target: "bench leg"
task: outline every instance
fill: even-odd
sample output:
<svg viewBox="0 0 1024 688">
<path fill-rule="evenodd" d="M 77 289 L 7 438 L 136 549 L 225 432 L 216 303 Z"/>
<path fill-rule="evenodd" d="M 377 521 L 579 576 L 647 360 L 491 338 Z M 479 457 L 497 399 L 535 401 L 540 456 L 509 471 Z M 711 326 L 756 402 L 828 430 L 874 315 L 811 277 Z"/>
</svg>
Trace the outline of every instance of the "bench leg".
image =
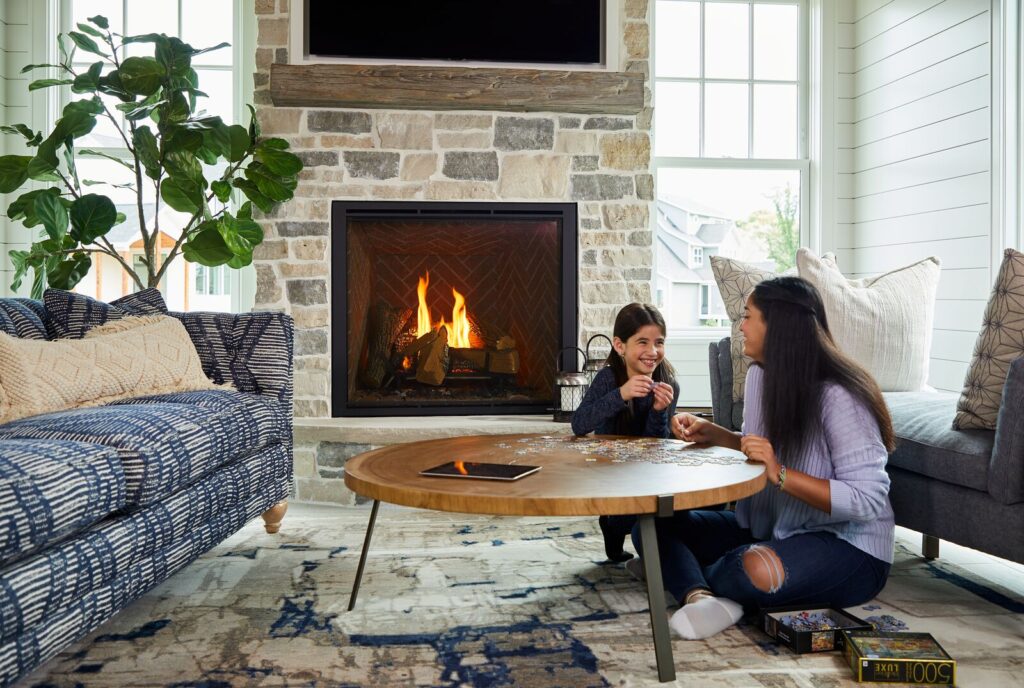
<svg viewBox="0 0 1024 688">
<path fill-rule="evenodd" d="M 274 534 L 279 531 L 280 525 L 287 510 L 287 499 L 275 505 L 263 513 L 262 517 L 265 523 L 265 529 L 267 533 Z"/>
<path fill-rule="evenodd" d="M 922 553 L 923 557 L 929 560 L 933 560 L 939 558 L 939 546 L 940 540 L 936 537 L 925 534 L 922 534 Z"/>
</svg>

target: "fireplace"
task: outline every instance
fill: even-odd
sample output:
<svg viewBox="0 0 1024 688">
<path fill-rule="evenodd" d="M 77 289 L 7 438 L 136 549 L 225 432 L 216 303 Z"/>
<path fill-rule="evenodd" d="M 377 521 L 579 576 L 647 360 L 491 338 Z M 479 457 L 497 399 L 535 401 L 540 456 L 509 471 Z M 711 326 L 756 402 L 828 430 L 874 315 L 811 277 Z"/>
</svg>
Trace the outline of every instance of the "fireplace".
<svg viewBox="0 0 1024 688">
<path fill-rule="evenodd" d="M 543 413 L 552 407 L 552 383 L 559 349 L 577 346 L 577 217 L 575 204 L 503 203 L 336 202 L 332 204 L 331 246 L 332 276 L 332 407 L 334 416 L 372 416 Z"/>
</svg>

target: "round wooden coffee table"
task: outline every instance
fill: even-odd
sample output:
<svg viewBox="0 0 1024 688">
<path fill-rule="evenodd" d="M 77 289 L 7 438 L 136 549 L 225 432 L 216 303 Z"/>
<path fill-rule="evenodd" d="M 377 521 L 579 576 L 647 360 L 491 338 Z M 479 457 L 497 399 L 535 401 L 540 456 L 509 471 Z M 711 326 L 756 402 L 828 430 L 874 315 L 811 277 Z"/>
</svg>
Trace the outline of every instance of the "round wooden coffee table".
<svg viewBox="0 0 1024 688">
<path fill-rule="evenodd" d="M 488 435 L 451 438 L 387 446 L 352 458 L 345 464 L 345 483 L 350 490 L 374 501 L 348 608 L 354 607 L 380 502 L 444 511 L 498 515 L 562 516 L 638 514 L 659 679 L 666 682 L 675 678 L 654 523 L 654 518 L 669 516 L 676 510 L 691 509 L 741 499 L 762 490 L 766 482 L 763 465 L 748 463 L 740 452 L 716 447 L 700 447 L 675 440 L 603 436 Z M 475 479 L 420 476 L 420 471 L 451 461 L 536 465 L 542 470 L 512 482 Z"/>
</svg>

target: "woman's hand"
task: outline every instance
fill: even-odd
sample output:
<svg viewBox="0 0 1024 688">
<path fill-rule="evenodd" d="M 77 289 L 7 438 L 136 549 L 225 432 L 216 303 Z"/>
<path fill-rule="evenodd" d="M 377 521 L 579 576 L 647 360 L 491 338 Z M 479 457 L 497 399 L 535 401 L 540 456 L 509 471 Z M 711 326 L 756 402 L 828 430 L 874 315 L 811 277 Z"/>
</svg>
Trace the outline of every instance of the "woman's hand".
<svg viewBox="0 0 1024 688">
<path fill-rule="evenodd" d="M 768 439 L 759 436 L 747 435 L 740 438 L 740 449 L 747 457 L 751 461 L 765 464 L 768 481 L 774 485 L 778 485 L 780 465 L 774 450 Z"/>
<path fill-rule="evenodd" d="M 620 394 L 623 400 L 627 401 L 633 398 L 645 397 L 653 391 L 656 385 L 650 376 L 642 375 L 634 375 L 627 380 L 620 388 Z"/>
<path fill-rule="evenodd" d="M 668 408 L 671 404 L 674 398 L 675 394 L 674 388 L 669 384 L 662 382 L 657 382 L 653 392 L 654 396 L 653 409 L 656 411 L 662 411 Z"/>
<path fill-rule="evenodd" d="M 674 436 L 679 439 L 690 442 L 701 443 L 713 443 L 715 424 L 686 412 L 674 415 L 671 422 L 671 429 Z"/>
</svg>

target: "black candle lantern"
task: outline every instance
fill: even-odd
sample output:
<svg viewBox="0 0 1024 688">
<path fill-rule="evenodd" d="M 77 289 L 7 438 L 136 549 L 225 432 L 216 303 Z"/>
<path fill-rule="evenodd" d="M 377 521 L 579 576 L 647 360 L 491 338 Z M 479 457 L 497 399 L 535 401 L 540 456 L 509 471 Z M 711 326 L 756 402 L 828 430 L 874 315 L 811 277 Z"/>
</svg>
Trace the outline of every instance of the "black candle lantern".
<svg viewBox="0 0 1024 688">
<path fill-rule="evenodd" d="M 588 380 L 588 384 L 593 384 L 594 379 L 599 371 L 607 365 L 607 354 L 603 355 L 591 351 L 591 346 L 595 339 L 601 338 L 608 342 L 608 349 L 611 350 L 612 346 L 612 341 L 605 334 L 595 334 L 587 341 L 586 348 L 586 361 L 584 369 L 587 375 Z"/>
<path fill-rule="evenodd" d="M 584 356 L 584 366 L 586 362 L 586 354 L 577 347 L 567 347 L 560 350 L 556 356 L 556 372 L 553 390 L 553 421 L 558 422 L 571 422 L 573 414 L 583 400 L 589 386 L 588 378 L 586 372 L 577 372 L 573 370 L 563 370 L 561 366 L 562 354 L 567 351 L 575 351 Z"/>
</svg>

